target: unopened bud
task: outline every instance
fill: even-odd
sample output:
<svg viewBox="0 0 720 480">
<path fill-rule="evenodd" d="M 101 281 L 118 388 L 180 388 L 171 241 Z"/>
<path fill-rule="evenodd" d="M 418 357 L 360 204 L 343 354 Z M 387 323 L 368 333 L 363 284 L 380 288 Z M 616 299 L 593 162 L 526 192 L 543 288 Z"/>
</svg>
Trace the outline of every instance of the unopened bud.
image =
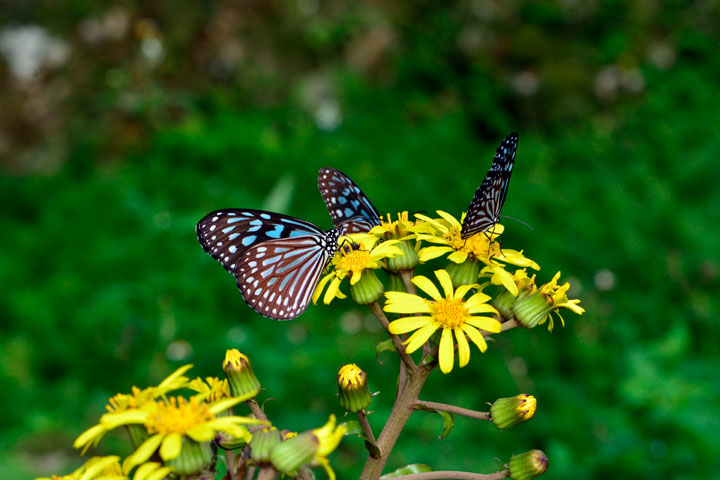
<svg viewBox="0 0 720 480">
<path fill-rule="evenodd" d="M 369 406 L 372 399 L 367 382 L 366 373 L 354 364 L 347 364 L 341 368 L 338 374 L 339 400 L 340 406 L 346 410 L 354 413 L 363 410 Z"/>
<path fill-rule="evenodd" d="M 248 357 L 241 353 L 236 349 L 228 349 L 223 364 L 223 369 L 229 384 L 231 393 L 235 397 L 249 395 L 257 395 L 260 390 L 260 383 L 254 373 Z"/>
<path fill-rule="evenodd" d="M 548 458 L 541 450 L 532 450 L 521 454 L 512 456 L 508 465 L 510 478 L 513 480 L 531 480 L 543 474 L 548 469 Z"/>
<path fill-rule="evenodd" d="M 500 429 L 506 429 L 518 424 L 529 420 L 533 418 L 537 409 L 537 402 L 535 396 L 524 394 L 520 394 L 513 397 L 497 399 L 492 405 L 490 410 L 492 422 Z"/>
</svg>

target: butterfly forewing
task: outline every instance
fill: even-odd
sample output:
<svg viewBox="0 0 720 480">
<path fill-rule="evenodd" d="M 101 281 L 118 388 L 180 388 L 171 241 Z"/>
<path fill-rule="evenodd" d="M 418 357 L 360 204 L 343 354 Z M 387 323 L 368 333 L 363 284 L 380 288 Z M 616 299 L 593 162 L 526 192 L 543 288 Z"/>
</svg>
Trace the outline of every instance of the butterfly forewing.
<svg viewBox="0 0 720 480">
<path fill-rule="evenodd" d="M 290 216 L 260 210 L 246 209 L 224 209 L 215 211 L 205 216 L 196 226 L 196 234 L 203 249 L 225 267 L 231 273 L 237 276 L 237 269 L 243 253 L 253 246 L 269 240 L 310 235 L 324 235 L 323 231 L 310 223 Z"/>
<path fill-rule="evenodd" d="M 237 284 L 246 302 L 261 315 L 280 320 L 287 320 L 295 318 L 305 311 L 327 262 L 334 254 L 337 248 L 338 230 L 332 230 L 325 235 L 310 235 L 285 239 L 271 240 L 252 246 L 244 252 L 239 262 L 237 277 Z"/>
<path fill-rule="evenodd" d="M 318 176 L 318 187 L 335 226 L 342 229 L 344 234 L 366 232 L 375 226 L 380 225 L 379 213 L 369 199 L 353 180 L 337 169 L 326 167 L 320 169 Z"/>
<path fill-rule="evenodd" d="M 468 210 L 462 226 L 461 238 L 467 238 L 477 233 L 485 232 L 498 223 L 500 214 L 507 195 L 510 178 L 514 164 L 518 141 L 518 133 L 511 133 L 501 143 L 497 149 L 491 168 L 480 186 L 476 191 Z"/>
</svg>

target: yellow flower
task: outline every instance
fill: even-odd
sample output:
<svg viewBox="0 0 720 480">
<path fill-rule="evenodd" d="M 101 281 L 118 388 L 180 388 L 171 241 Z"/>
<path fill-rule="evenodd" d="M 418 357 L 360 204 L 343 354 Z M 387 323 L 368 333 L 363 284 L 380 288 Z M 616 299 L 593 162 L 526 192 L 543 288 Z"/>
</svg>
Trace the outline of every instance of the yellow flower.
<svg viewBox="0 0 720 480">
<path fill-rule="evenodd" d="M 335 474 L 330 465 L 327 456 L 335 450 L 344 436 L 347 432 L 347 426 L 343 424 L 336 427 L 336 419 L 335 415 L 331 414 L 328 421 L 323 427 L 313 430 L 312 432 L 318 440 L 319 444 L 315 456 L 309 465 L 312 466 L 322 466 L 326 472 L 330 480 L 335 480 Z"/>
<path fill-rule="evenodd" d="M 385 239 L 407 240 L 416 238 L 417 232 L 426 230 L 422 221 L 410 221 L 408 211 L 404 211 L 397 214 L 397 220 L 393 221 L 390 214 L 387 214 L 387 219 L 381 217 L 381 224 L 372 228 L 369 233 Z"/>
<path fill-rule="evenodd" d="M 182 397 L 171 397 L 167 400 L 155 402 L 155 408 L 120 414 L 112 422 L 116 424 L 142 423 L 151 435 L 134 453 L 127 457 L 123 465 L 124 470 L 127 471 L 144 462 L 159 448 L 160 457 L 165 461 L 174 459 L 180 454 L 184 438 L 200 443 L 214 439 L 217 432 L 224 432 L 249 442 L 251 437 L 250 432 L 242 425 L 266 423 L 255 419 L 238 416 L 218 416 L 218 414 L 247 399 L 243 397 L 237 397 L 206 403 L 193 396 L 188 400 Z M 105 414 L 100 422 L 108 416 L 113 414 Z"/>
<path fill-rule="evenodd" d="M 489 231 L 476 234 L 466 239 L 461 238 L 462 222 L 466 216 L 463 212 L 460 221 L 446 212 L 438 210 L 439 219 L 432 219 L 424 215 L 416 214 L 415 216 L 433 227 L 433 232 L 426 234 L 418 234 L 418 239 L 436 244 L 422 249 L 419 253 L 420 261 L 425 262 L 449 253 L 448 259 L 454 263 L 461 264 L 469 260 L 477 260 L 483 263 L 491 270 L 493 275 L 510 291 L 517 295 L 517 289 L 511 275 L 506 271 L 502 262 L 522 267 L 529 267 L 537 270 L 541 269 L 537 263 L 525 257 L 522 252 L 510 249 L 501 248 L 497 239 L 504 231 L 503 225 L 497 224 Z"/>
<path fill-rule="evenodd" d="M 419 313 L 428 315 L 401 318 L 390 323 L 389 329 L 392 334 L 400 334 L 415 331 L 406 341 L 408 353 L 412 353 L 426 343 L 437 330 L 442 330 L 439 348 L 439 364 L 442 372 L 447 373 L 452 370 L 454 362 L 454 348 L 453 333 L 457 342 L 460 368 L 468 364 L 470 356 L 470 350 L 466 335 L 483 352 L 488 348 L 481 331 L 496 333 L 500 332 L 501 324 L 493 318 L 473 315 L 480 313 L 498 313 L 493 307 L 486 303 L 491 297 L 481 292 L 476 293 L 467 300 L 463 298 L 475 285 L 463 285 L 454 290 L 449 274 L 444 270 L 437 270 L 435 274 L 446 295 L 441 295 L 437 288 L 427 277 L 417 276 L 412 279 L 413 283 L 433 299 L 428 300 L 416 295 L 402 292 L 386 292 L 387 302 L 383 310 L 391 313 L 412 314 Z"/>
<path fill-rule="evenodd" d="M 379 240 L 377 236 L 369 234 L 353 234 L 340 238 L 340 244 L 345 238 L 350 240 L 337 251 L 332 262 L 333 270 L 321 279 L 313 295 L 313 303 L 317 301 L 326 285 L 330 282 L 323 298 L 324 303 L 328 304 L 335 298 L 347 298 L 339 289 L 341 282 L 350 275 L 350 286 L 355 285 L 361 280 L 362 276 L 384 266 L 384 259 L 402 253 L 395 245 L 397 240 L 390 240 L 377 244 Z"/>
<path fill-rule="evenodd" d="M 216 401 L 225 398 L 229 398 L 232 396 L 226 379 L 221 380 L 216 377 L 207 377 L 204 381 L 199 376 L 194 380 L 188 383 L 188 388 L 197 392 L 200 399 L 210 402 Z"/>
<path fill-rule="evenodd" d="M 561 274 L 557 272 L 551 281 L 538 288 L 533 283 L 529 288 L 529 294 L 517 300 L 512 308 L 516 318 L 523 325 L 528 328 L 533 328 L 548 321 L 548 330 L 552 331 L 554 325 L 552 313 L 556 314 L 564 327 L 564 320 L 559 312 L 559 308 L 566 308 L 579 315 L 583 314 L 585 310 L 579 306 L 580 299 L 568 299 L 567 294 L 570 285 L 568 281 L 561 285 L 557 285 Z"/>
<path fill-rule="evenodd" d="M 157 386 L 148 387 L 142 390 L 137 387 L 133 386 L 130 394 L 117 394 L 109 399 L 109 404 L 105 407 L 109 413 L 119 413 L 130 410 L 132 411 L 144 408 L 147 404 L 153 404 L 156 398 L 163 396 L 172 391 L 187 387 L 189 379 L 183 375 L 187 371 L 192 368 L 192 365 L 184 365 L 176 370 L 166 378 Z M 83 455 L 91 445 L 96 445 L 107 432 L 117 426 L 106 425 L 102 422 L 92 427 L 79 436 L 74 445 L 75 448 L 82 448 Z"/>
</svg>

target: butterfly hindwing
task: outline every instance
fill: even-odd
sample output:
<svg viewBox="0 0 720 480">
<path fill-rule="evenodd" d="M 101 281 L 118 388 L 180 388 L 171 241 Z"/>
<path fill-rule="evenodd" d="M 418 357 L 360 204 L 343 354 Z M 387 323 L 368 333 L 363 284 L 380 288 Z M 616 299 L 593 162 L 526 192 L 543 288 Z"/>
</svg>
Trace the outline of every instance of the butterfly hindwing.
<svg viewBox="0 0 720 480">
<path fill-rule="evenodd" d="M 271 240 L 252 246 L 244 252 L 240 260 L 237 276 L 237 284 L 246 302 L 261 315 L 280 320 L 287 320 L 295 318 L 305 311 L 310 302 L 314 290 L 325 267 L 334 254 L 337 248 L 338 231 L 334 229 L 323 235 L 312 235 L 290 238 Z"/>
<path fill-rule="evenodd" d="M 514 132 L 506 137 L 497 148 L 493 163 L 487 175 L 480 186 L 476 191 L 463 222 L 461 236 L 463 238 L 467 238 L 477 233 L 485 232 L 498 223 L 500 214 L 507 195 L 510 178 L 514 164 L 518 141 L 518 134 Z"/>
<path fill-rule="evenodd" d="M 380 218 L 377 210 L 357 184 L 341 171 L 330 167 L 320 168 L 318 176 L 318 187 L 330 215 L 336 228 L 342 229 L 344 234 L 366 232 L 375 226 L 380 225 Z"/>
<path fill-rule="evenodd" d="M 324 235 L 323 231 L 309 222 L 289 216 L 260 210 L 246 209 L 224 209 L 211 212 L 198 222 L 196 229 L 198 239 L 203 249 L 220 263 L 231 273 L 237 276 L 237 268 L 242 254 L 250 247 L 269 240 L 307 235 Z"/>
</svg>

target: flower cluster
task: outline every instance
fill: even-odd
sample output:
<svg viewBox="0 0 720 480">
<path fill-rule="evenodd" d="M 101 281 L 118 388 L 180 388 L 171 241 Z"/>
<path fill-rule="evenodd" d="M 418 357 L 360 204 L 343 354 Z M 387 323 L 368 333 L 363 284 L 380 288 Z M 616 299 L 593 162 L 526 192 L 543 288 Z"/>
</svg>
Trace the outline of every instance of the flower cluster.
<svg viewBox="0 0 720 480">
<path fill-rule="evenodd" d="M 456 351 L 459 367 L 465 367 L 470 361 L 470 342 L 483 352 L 487 349 L 487 337 L 520 324 L 529 328 L 547 321 L 552 331 L 554 313 L 564 323 L 558 309 L 566 308 L 578 314 L 585 312 L 576 301 L 567 298 L 568 283 L 558 287 L 559 273 L 550 283 L 535 288 L 535 275 L 528 277 L 527 269 L 540 270 L 540 266 L 521 251 L 508 248 L 501 245 L 504 226 L 498 223 L 487 231 L 463 238 L 462 229 L 465 213 L 458 219 L 447 212 L 437 211 L 438 219 L 417 213 L 413 222 L 407 212 L 400 212 L 394 221 L 389 215 L 367 233 L 347 235 L 340 240 L 341 246 L 332 261 L 331 271 L 319 282 L 313 298 L 316 303 L 320 296 L 327 305 L 335 298 L 348 298 L 340 289 L 344 281 L 349 278 L 350 295 L 357 304 L 376 305 L 385 294 L 384 312 L 404 315 L 389 322 L 388 333 L 401 337 L 408 355 L 425 346 L 424 352 L 435 356 L 443 373 L 452 372 Z M 442 290 L 442 294 L 433 281 L 422 275 L 413 276 L 416 267 L 443 259 L 448 263 L 435 269 L 435 276 Z M 387 289 L 378 275 L 377 271 L 385 271 Z M 415 287 L 422 291 L 426 296 L 416 295 Z"/>
<path fill-rule="evenodd" d="M 111 398 L 98 424 L 85 431 L 76 439 L 74 446 L 84 453 L 89 448 L 98 444 L 105 434 L 119 427 L 125 427 L 135 450 L 123 460 L 119 456 L 93 457 L 75 472 L 65 476 L 54 475 L 46 480 L 159 480 L 172 477 L 192 478 L 213 467 L 217 446 L 227 450 L 250 449 L 255 440 L 255 432 L 271 429 L 278 431 L 264 417 L 262 410 L 252 410 L 258 404 L 251 404 L 261 387 L 252 370 L 248 357 L 235 350 L 228 350 L 223 365 L 227 379 L 211 377 L 190 380 L 184 374 L 193 366 L 187 365 L 176 370 L 158 385 L 141 389 L 133 387 L 130 394 L 118 394 Z M 337 426 L 333 415 L 325 426 L 298 435 L 288 434 L 277 438 L 277 442 L 267 449 L 268 457 L 254 465 L 284 474 L 291 474 L 303 469 L 321 466 L 334 479 L 327 457 L 337 446 L 347 429 L 344 425 Z M 234 408 L 247 403 L 254 415 L 242 416 L 234 414 Z M 177 395 L 179 390 L 190 390 L 197 393 L 188 397 Z M 251 455 L 240 455 L 248 458 L 249 465 L 253 465 Z"/>
</svg>

